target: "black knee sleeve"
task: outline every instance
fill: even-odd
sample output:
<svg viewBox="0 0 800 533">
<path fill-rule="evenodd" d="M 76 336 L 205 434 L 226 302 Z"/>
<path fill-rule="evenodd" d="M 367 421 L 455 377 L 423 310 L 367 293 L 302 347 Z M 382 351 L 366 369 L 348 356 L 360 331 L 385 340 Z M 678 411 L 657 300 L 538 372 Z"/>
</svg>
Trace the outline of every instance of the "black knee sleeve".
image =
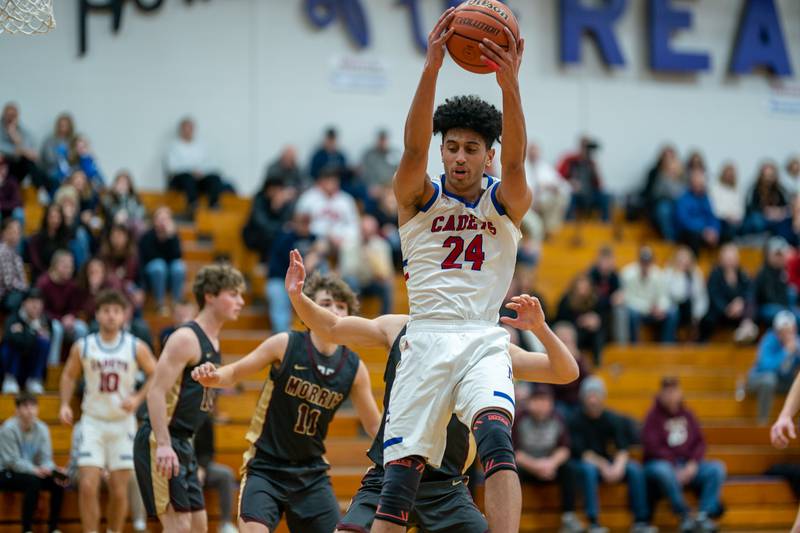
<svg viewBox="0 0 800 533">
<path fill-rule="evenodd" d="M 421 457 L 412 456 L 398 460 L 389 462 L 385 467 L 383 484 L 378 506 L 375 514 L 375 518 L 403 526 L 407 525 L 409 514 L 414 504 L 419 485 L 425 466 L 425 462 Z"/>
<path fill-rule="evenodd" d="M 515 455 L 512 443 L 511 432 L 512 422 L 510 418 L 505 412 L 498 410 L 488 410 L 478 415 L 473 423 L 472 431 L 476 441 L 478 453 L 486 478 L 501 470 L 509 470 L 516 471 Z"/>
</svg>

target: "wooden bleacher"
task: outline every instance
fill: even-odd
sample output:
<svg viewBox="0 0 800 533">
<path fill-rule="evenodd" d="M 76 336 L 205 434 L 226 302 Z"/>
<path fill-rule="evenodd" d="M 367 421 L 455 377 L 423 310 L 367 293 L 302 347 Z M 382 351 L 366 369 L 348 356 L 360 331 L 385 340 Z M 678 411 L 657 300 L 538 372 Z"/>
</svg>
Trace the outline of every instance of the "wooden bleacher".
<svg viewBox="0 0 800 533">
<path fill-rule="evenodd" d="M 609 406 L 640 419 L 650 406 L 662 375 L 680 375 L 688 404 L 701 420 L 709 444 L 708 455 L 726 462 L 729 478 L 722 492 L 727 511 L 721 522 L 724 528 L 744 531 L 788 529 L 798 506 L 786 482 L 760 476 L 766 468 L 775 463 L 800 461 L 800 448 L 778 451 L 769 446 L 768 428 L 755 425 L 755 402 L 750 399 L 737 402 L 733 390 L 752 362 L 755 349 L 737 347 L 722 338 L 708 345 L 683 344 L 672 346 L 645 344 L 633 347 L 609 346 L 604 354 L 604 366 L 599 372 L 609 387 Z M 219 211 L 199 209 L 194 224 L 179 225 L 190 278 L 203 265 L 223 254 L 244 271 L 248 280 L 248 306 L 237 323 L 231 325 L 222 334 L 221 347 L 226 363 L 235 360 L 257 346 L 269 333 L 269 318 L 263 302 L 264 272 L 253 253 L 244 248 L 240 233 L 250 209 L 249 200 L 226 196 Z M 659 264 L 666 262 L 673 252 L 673 246 L 657 241 L 644 225 L 620 224 L 615 228 L 597 223 L 584 223 L 579 230 L 570 224 L 544 244 L 535 287 L 553 307 L 574 276 L 588 267 L 603 244 L 614 246 L 619 267 L 635 259 L 640 243 L 652 243 Z M 351 408 L 342 408 L 330 428 L 327 446 L 334 489 L 343 507 L 355 493 L 368 462 L 363 452 L 369 445 Z M 216 429 L 217 460 L 238 471 L 245 446 L 244 435 L 265 371 L 235 391 L 223 391 L 219 398 L 219 416 L 225 420 Z M 554 487 L 538 488 L 524 487 L 522 531 L 552 531 L 559 525 L 558 494 Z M 48 393 L 40 398 L 40 417 L 50 425 L 57 464 L 66 465 L 70 445 L 71 429 L 58 424 L 58 399 L 56 393 L 60 368 L 51 368 L 47 380 Z M 602 487 L 603 522 L 613 528 L 626 528 L 630 523 L 624 486 Z M 370 368 L 374 393 L 380 403 L 383 392 L 382 374 L 386 356 L 381 350 L 356 348 Z M 0 532 L 18 530 L 19 495 L 0 494 Z M 142 193 L 143 199 L 149 210 L 165 204 L 180 212 L 185 207 L 181 196 L 173 193 Z M 69 493 L 65 501 L 62 532 L 79 531 L 76 493 Z M 27 231 L 38 227 L 42 209 L 33 202 L 26 202 Z M 675 520 L 663 500 L 656 511 L 656 525 L 674 528 Z M 744 267 L 753 273 L 761 262 L 760 250 L 742 250 Z M 408 312 L 402 277 L 397 277 L 396 312 Z M 145 315 L 155 333 L 169 321 L 148 308 Z M 14 412 L 13 398 L 0 395 L 0 421 Z M 207 498 L 212 528 L 218 519 L 215 493 Z M 377 303 L 368 300 L 363 307 L 368 317 L 377 314 Z M 714 258 L 707 254 L 700 258 L 701 266 L 707 273 Z M 46 517 L 46 498 L 41 498 L 39 519 Z M 578 248 L 574 243 L 578 232 L 582 243 Z"/>
</svg>

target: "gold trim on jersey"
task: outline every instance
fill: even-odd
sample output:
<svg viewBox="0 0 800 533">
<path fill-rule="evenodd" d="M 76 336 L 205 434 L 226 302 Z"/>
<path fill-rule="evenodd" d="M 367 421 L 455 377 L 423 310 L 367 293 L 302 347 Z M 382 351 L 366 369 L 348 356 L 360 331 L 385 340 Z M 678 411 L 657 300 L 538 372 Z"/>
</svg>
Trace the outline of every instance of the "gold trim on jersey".
<svg viewBox="0 0 800 533">
<path fill-rule="evenodd" d="M 182 374 L 173 385 L 171 389 L 167 393 L 165 397 L 167 418 L 168 422 L 171 420 L 179 400 L 182 386 L 183 376 Z"/>
<path fill-rule="evenodd" d="M 149 437 L 150 453 L 150 469 L 152 489 L 157 514 L 160 515 L 166 512 L 170 503 L 169 480 L 158 471 L 157 466 L 156 452 L 157 448 L 155 433 L 151 432 Z"/>
<path fill-rule="evenodd" d="M 248 430 L 246 434 L 245 439 L 252 444 L 255 444 L 262 432 L 274 387 L 274 383 L 272 379 L 268 377 L 257 402 L 256 408 Z"/>
</svg>

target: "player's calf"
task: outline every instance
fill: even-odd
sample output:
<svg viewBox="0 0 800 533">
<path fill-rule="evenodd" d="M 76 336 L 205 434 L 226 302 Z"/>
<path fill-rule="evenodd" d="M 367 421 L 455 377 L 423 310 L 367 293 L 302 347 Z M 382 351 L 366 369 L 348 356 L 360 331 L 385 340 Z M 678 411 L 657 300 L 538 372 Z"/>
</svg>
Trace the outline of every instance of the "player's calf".
<svg viewBox="0 0 800 533">
<path fill-rule="evenodd" d="M 372 530 L 379 530 L 378 521 L 388 522 L 404 529 L 407 524 L 410 513 L 413 507 L 421 478 L 425 468 L 425 462 L 423 458 L 416 456 L 412 456 L 392 461 L 386 464 L 383 484 L 379 502 L 375 515 L 376 522 Z"/>
<path fill-rule="evenodd" d="M 478 414 L 473 422 L 472 431 L 476 441 L 478 454 L 487 479 L 499 471 L 506 470 L 516 471 L 515 455 L 511 438 L 512 419 L 506 412 L 496 409 L 489 409 Z"/>
</svg>

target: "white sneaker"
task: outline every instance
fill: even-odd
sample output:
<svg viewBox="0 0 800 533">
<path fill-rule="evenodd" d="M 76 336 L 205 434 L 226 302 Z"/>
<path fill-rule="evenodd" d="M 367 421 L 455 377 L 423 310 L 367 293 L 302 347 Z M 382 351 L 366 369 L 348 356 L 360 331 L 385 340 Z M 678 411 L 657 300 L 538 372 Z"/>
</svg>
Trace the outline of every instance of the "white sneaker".
<svg viewBox="0 0 800 533">
<path fill-rule="evenodd" d="M 29 379 L 26 383 L 26 389 L 30 394 L 39 395 L 44 394 L 44 388 L 41 381 L 37 379 Z"/>
<path fill-rule="evenodd" d="M 228 522 L 224 522 L 226 523 L 221 523 L 219 527 L 218 528 L 218 533 L 238 533 L 238 530 L 232 523 Z"/>
<path fill-rule="evenodd" d="M 15 377 L 9 374 L 5 376 L 2 387 L 2 393 L 4 394 L 15 395 L 19 393 L 19 385 Z"/>
<path fill-rule="evenodd" d="M 147 530 L 147 527 L 146 520 L 140 518 L 133 520 L 133 530 L 138 532 L 142 532 Z"/>
<path fill-rule="evenodd" d="M 742 321 L 739 327 L 734 331 L 734 342 L 738 344 L 751 344 L 757 339 L 759 331 L 758 326 L 751 320 L 747 319 Z"/>
</svg>

